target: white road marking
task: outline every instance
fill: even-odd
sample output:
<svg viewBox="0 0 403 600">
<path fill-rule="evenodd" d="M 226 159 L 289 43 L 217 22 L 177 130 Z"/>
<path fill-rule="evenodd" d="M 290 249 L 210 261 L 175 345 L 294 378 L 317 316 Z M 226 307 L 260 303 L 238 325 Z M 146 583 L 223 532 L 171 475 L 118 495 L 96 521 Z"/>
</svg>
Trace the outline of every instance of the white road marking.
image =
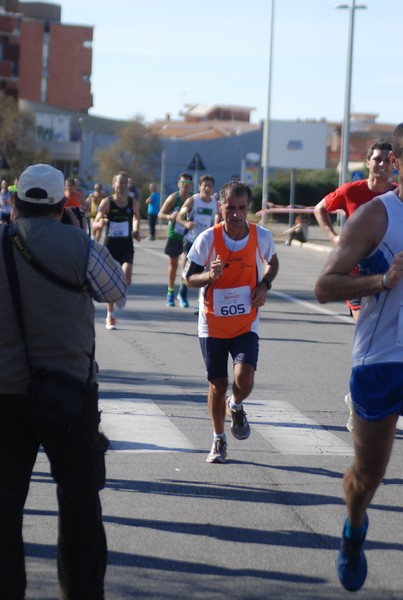
<svg viewBox="0 0 403 600">
<path fill-rule="evenodd" d="M 305 455 L 339 455 L 348 456 L 353 454 L 353 448 L 335 435 L 331 433 L 311 419 L 305 416 L 292 405 L 282 401 L 271 401 L 266 403 L 260 402 L 251 402 L 249 411 L 250 415 L 249 423 L 258 433 L 282 454 Z"/>
<path fill-rule="evenodd" d="M 354 326 L 354 321 L 352 317 L 343 316 L 336 313 L 319 305 L 319 303 L 315 303 L 304 301 L 295 296 L 285 293 L 279 291 L 271 290 L 270 295 L 278 297 L 300 305 L 306 308 L 310 311 L 314 311 L 320 313 L 330 316 L 349 324 L 350 325 Z"/>
<path fill-rule="evenodd" d="M 101 425 L 103 431 L 110 441 L 110 450 L 116 450 L 124 452 L 167 452 L 194 451 L 194 447 L 187 437 L 183 435 L 175 425 L 157 405 L 156 403 L 149 399 L 119 399 L 100 400 L 99 404 L 102 411 L 102 420 Z"/>
<path fill-rule="evenodd" d="M 195 448 L 191 441 L 180 431 L 166 414 L 151 399 L 124 399 L 99 400 L 102 413 L 102 429 L 111 442 L 110 450 L 131 453 L 145 452 L 149 453 L 160 452 L 194 452 Z M 252 428 L 282 454 L 307 455 L 353 455 L 352 447 L 311 419 L 305 416 L 289 403 L 277 401 L 263 402 L 256 401 L 249 404 L 249 421 Z"/>
</svg>

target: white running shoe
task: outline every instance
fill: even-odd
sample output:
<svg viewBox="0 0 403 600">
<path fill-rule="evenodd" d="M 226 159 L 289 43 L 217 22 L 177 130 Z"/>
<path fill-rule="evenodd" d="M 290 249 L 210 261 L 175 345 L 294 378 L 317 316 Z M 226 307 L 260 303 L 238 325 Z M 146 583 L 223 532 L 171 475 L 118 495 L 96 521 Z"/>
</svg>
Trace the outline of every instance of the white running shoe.
<svg viewBox="0 0 403 600">
<path fill-rule="evenodd" d="M 344 401 L 345 403 L 348 408 L 349 412 L 349 416 L 346 425 L 347 430 L 351 432 L 353 431 L 353 407 L 350 393 L 349 393 L 345 396 Z"/>
<path fill-rule="evenodd" d="M 115 330 L 116 328 L 116 319 L 114 315 L 112 315 L 107 317 L 106 318 L 106 322 L 105 326 L 107 330 Z"/>
<path fill-rule="evenodd" d="M 211 463 L 225 463 L 227 454 L 227 442 L 225 438 L 219 438 L 215 440 L 214 439 L 211 450 L 209 454 L 206 459 L 206 462 Z"/>
</svg>

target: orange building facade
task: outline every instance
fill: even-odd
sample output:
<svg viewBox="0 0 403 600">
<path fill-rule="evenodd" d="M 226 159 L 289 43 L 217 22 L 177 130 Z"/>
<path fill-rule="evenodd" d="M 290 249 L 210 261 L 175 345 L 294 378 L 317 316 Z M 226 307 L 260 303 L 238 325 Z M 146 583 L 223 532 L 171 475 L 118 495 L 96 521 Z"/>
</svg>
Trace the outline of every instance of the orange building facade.
<svg viewBox="0 0 403 600">
<path fill-rule="evenodd" d="M 30 2 L 19 3 L 14 2 L 12 7 L 16 12 L 5 12 L 0 15 L 0 90 L 18 100 L 22 99 L 37 103 L 48 104 L 58 108 L 87 113 L 93 104 L 91 85 L 93 28 L 88 26 L 66 25 L 60 22 L 61 9 L 58 5 Z"/>
</svg>

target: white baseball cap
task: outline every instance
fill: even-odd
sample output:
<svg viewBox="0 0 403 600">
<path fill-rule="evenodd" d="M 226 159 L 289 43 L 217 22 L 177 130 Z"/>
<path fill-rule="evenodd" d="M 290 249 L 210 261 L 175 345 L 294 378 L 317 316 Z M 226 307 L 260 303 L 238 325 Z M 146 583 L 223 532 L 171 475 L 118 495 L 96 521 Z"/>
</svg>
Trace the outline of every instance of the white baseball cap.
<svg viewBox="0 0 403 600">
<path fill-rule="evenodd" d="M 17 188 L 17 192 L 18 198 L 26 202 L 37 204 L 46 204 L 50 205 L 58 203 L 64 198 L 64 176 L 62 172 L 47 164 L 32 165 L 25 169 L 18 179 Z"/>
</svg>

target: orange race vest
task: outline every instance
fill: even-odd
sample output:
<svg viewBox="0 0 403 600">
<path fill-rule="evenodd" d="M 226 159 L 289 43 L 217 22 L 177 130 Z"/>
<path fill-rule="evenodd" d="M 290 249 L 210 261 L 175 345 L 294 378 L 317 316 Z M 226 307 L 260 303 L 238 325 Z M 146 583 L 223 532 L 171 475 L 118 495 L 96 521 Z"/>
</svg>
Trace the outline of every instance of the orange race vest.
<svg viewBox="0 0 403 600">
<path fill-rule="evenodd" d="M 77 207 L 81 208 L 82 206 L 78 192 L 74 192 L 72 196 L 68 198 L 66 196 L 65 208 L 68 207 Z"/>
<path fill-rule="evenodd" d="M 223 274 L 208 286 L 205 293 L 205 312 L 208 328 L 209 337 L 230 338 L 238 336 L 251 330 L 251 325 L 257 317 L 257 308 L 251 308 L 250 292 L 258 285 L 257 276 L 256 253 L 258 249 L 257 231 L 255 224 L 249 223 L 249 238 L 244 248 L 236 252 L 230 250 L 225 243 L 222 223 L 213 227 L 214 237 L 213 247 L 217 255 L 220 255 L 224 265 Z"/>
</svg>

